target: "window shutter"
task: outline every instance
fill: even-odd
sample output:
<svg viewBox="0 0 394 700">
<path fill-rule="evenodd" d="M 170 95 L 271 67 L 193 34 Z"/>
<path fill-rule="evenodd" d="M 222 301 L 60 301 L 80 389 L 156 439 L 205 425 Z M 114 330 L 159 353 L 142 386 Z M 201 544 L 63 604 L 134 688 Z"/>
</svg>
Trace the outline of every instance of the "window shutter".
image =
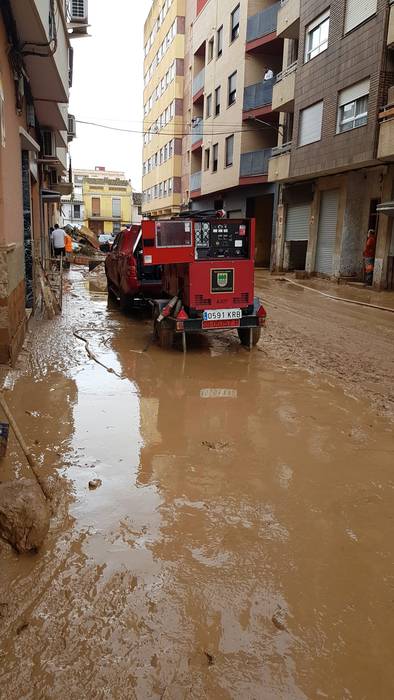
<svg viewBox="0 0 394 700">
<path fill-rule="evenodd" d="M 371 16 L 377 12 L 377 0 L 347 0 L 346 4 L 345 21 L 345 29 L 344 27 L 345 34 L 360 24 Z"/>
<path fill-rule="evenodd" d="M 359 98 L 369 94 L 370 84 L 370 80 L 369 78 L 365 80 L 349 87 L 341 91 L 339 95 L 339 105 L 340 107 L 353 101 Z"/>
<path fill-rule="evenodd" d="M 300 111 L 299 144 L 300 146 L 319 141 L 321 137 L 322 118 L 323 110 L 323 101 L 306 108 Z"/>
</svg>

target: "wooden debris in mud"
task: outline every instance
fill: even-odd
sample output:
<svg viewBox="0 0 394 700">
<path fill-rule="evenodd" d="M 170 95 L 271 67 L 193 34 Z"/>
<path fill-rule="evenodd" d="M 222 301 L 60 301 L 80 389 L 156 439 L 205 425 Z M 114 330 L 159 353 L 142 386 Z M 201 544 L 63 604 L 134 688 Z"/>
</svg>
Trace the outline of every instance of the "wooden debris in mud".
<svg viewBox="0 0 394 700">
<path fill-rule="evenodd" d="M 36 271 L 38 275 L 40 284 L 43 302 L 47 318 L 52 319 L 61 312 L 61 306 L 52 289 L 48 278 L 43 268 L 40 260 L 36 260 Z M 61 276 L 63 270 L 59 270 L 59 275 Z"/>
</svg>

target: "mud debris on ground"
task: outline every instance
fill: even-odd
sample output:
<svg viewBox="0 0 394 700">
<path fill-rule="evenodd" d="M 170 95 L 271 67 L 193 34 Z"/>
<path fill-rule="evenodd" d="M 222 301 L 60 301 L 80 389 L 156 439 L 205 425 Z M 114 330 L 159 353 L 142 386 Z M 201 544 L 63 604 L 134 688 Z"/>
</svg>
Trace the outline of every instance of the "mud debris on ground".
<svg viewBox="0 0 394 700">
<path fill-rule="evenodd" d="M 394 680 L 392 672 L 394 523 L 394 497 L 392 423 L 392 320 L 368 309 L 347 306 L 274 283 L 267 273 L 257 272 L 258 289 L 268 312 L 267 327 L 255 353 L 242 352 L 236 334 L 228 333 L 192 338 L 185 358 L 177 350 L 165 352 L 152 343 L 149 317 L 124 315 L 99 292 L 89 291 L 88 275 L 73 267 L 64 280 L 66 292 L 62 316 L 48 323 L 33 322 L 25 354 L 7 378 L 7 400 L 31 447 L 43 478 L 52 478 L 59 499 L 44 543 L 37 555 L 19 555 L 0 539 L 0 693 L 2 700 L 102 698 L 151 700 L 185 698 L 303 700 L 319 697 L 374 700 L 394 697 Z M 0 468 L 0 481 L 27 478 L 29 470 L 13 435 Z M 100 364 L 90 360 L 83 343 L 71 331 L 80 328 Z M 88 487 L 90 465 L 103 485 L 90 495 Z M 40 421 L 24 412 L 40 411 Z"/>
</svg>

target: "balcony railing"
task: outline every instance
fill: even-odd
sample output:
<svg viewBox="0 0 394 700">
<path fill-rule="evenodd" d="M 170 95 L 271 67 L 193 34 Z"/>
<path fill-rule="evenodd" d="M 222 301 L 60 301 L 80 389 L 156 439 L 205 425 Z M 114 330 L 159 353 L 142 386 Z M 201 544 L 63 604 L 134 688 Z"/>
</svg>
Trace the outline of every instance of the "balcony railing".
<svg viewBox="0 0 394 700">
<path fill-rule="evenodd" d="M 248 18 L 247 25 L 247 35 L 246 39 L 247 43 L 268 35 L 276 31 L 277 23 L 277 16 L 280 5 L 280 2 L 277 3 L 268 7 L 255 15 Z"/>
<path fill-rule="evenodd" d="M 205 70 L 203 69 L 194 77 L 193 82 L 193 96 L 203 89 L 204 85 L 205 75 Z"/>
<path fill-rule="evenodd" d="M 201 188 L 201 171 L 197 171 L 199 172 L 192 173 L 190 179 L 190 190 L 191 192 L 202 189 Z"/>
<path fill-rule="evenodd" d="M 288 75 L 292 73 L 297 69 L 298 61 L 296 60 L 282 71 L 276 75 L 276 83 L 280 82 L 282 80 Z"/>
<path fill-rule="evenodd" d="M 292 145 L 292 141 L 289 141 L 279 146 L 272 148 L 271 158 L 272 157 L 274 157 L 282 155 L 291 151 Z"/>
<path fill-rule="evenodd" d="M 252 110 L 270 105 L 272 102 L 272 95 L 274 79 L 268 80 L 249 86 L 244 89 L 244 99 L 243 110 L 246 111 Z"/>
<path fill-rule="evenodd" d="M 191 141 L 193 146 L 196 142 L 197 143 L 203 139 L 203 133 L 204 123 L 202 119 L 200 121 L 192 125 L 192 137 Z"/>
<path fill-rule="evenodd" d="M 272 148 L 267 148 L 265 149 L 241 154 L 240 171 L 240 177 L 249 177 L 253 176 L 264 175 L 268 173 L 268 163 L 272 153 Z"/>
</svg>

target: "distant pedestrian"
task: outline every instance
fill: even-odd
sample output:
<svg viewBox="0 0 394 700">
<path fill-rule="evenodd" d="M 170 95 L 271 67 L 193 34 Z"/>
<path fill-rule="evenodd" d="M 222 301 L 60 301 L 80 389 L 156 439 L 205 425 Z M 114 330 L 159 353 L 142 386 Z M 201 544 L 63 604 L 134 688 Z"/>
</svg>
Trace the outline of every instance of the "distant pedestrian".
<svg viewBox="0 0 394 700">
<path fill-rule="evenodd" d="M 376 242 L 376 234 L 373 229 L 369 229 L 366 244 L 363 253 L 364 260 L 365 278 L 366 285 L 371 286 L 373 281 L 374 263 L 375 258 Z"/>
<path fill-rule="evenodd" d="M 264 81 L 268 81 L 273 79 L 274 75 L 272 69 L 267 66 L 265 68 Z"/>
<path fill-rule="evenodd" d="M 54 251 L 55 256 L 65 255 L 65 232 L 63 229 L 59 228 L 58 224 L 54 224 L 54 229 L 52 233 L 52 240 Z"/>
<path fill-rule="evenodd" d="M 66 254 L 71 254 L 73 249 L 72 244 L 72 239 L 70 235 L 66 232 L 65 233 L 65 250 Z"/>
</svg>

